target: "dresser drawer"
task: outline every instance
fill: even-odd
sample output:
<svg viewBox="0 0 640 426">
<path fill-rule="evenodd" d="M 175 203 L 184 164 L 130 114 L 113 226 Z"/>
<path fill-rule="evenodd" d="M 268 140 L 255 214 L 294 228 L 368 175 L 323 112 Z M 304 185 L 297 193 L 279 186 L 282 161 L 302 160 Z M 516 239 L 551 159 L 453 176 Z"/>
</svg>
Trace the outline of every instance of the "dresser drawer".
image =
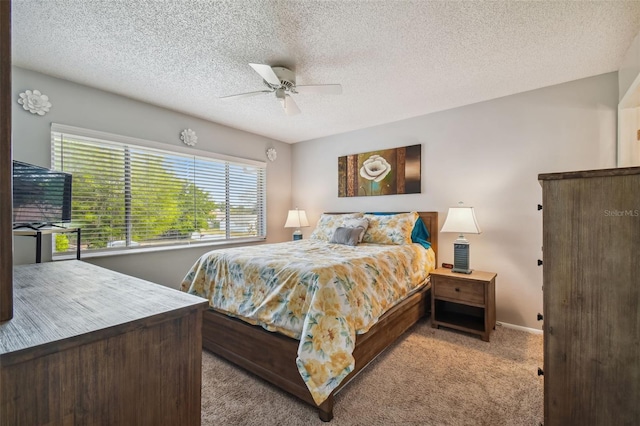
<svg viewBox="0 0 640 426">
<path fill-rule="evenodd" d="M 437 276 L 434 281 L 434 296 L 437 298 L 444 298 L 456 301 L 480 305 L 485 305 L 485 285 L 481 282 L 467 281 L 463 281 L 445 277 Z"/>
</svg>

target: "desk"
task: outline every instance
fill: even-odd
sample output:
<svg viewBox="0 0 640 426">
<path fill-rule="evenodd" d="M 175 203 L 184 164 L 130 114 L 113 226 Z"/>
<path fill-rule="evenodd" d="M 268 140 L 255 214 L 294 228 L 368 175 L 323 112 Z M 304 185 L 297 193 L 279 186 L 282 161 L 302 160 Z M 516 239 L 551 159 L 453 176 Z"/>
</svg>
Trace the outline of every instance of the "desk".
<svg viewBox="0 0 640 426">
<path fill-rule="evenodd" d="M 19 236 L 30 236 L 36 238 L 36 263 L 41 263 L 42 235 L 47 235 L 67 233 L 77 233 L 77 244 L 76 255 L 77 261 L 81 259 L 81 228 L 45 228 L 33 229 L 24 227 L 26 228 L 18 228 L 13 230 L 13 234 Z"/>
</svg>

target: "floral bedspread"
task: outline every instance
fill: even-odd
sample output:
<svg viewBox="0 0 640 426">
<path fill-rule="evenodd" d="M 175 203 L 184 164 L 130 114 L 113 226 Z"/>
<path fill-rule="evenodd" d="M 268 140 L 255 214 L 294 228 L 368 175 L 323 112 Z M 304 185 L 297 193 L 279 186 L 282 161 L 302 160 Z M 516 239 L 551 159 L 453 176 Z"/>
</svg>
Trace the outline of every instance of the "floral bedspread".
<svg viewBox="0 0 640 426">
<path fill-rule="evenodd" d="M 435 266 L 435 253 L 418 244 L 396 245 L 361 244 L 355 247 L 308 239 L 283 243 L 211 251 L 201 257 L 187 274 L 181 285 L 182 290 L 208 299 L 214 309 L 271 331 L 277 331 L 300 341 L 296 362 L 299 371 L 317 404 L 321 404 L 338 385 L 355 367 L 353 355 L 356 335 L 367 332 L 386 311 L 424 283 L 429 273 Z"/>
</svg>

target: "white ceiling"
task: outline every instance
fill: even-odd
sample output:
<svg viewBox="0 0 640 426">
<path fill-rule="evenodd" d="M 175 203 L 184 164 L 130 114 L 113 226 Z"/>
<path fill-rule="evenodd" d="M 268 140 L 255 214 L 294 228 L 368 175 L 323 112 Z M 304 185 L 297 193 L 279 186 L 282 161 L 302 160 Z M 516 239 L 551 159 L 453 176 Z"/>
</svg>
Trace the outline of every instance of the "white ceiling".
<svg viewBox="0 0 640 426">
<path fill-rule="evenodd" d="M 75 1 L 13 0 L 13 64 L 290 143 L 386 123 L 533 89 L 618 70 L 622 58 L 640 28 L 640 2 L 636 1 L 369 1 L 266 1 L 262 0 L 210 1 Z M 293 95 L 303 114 L 287 117 L 273 94 L 223 101 L 220 96 L 265 89 L 260 78 L 247 64 L 251 62 L 290 67 L 297 73 L 297 84 L 342 83 L 343 95 Z"/>
</svg>

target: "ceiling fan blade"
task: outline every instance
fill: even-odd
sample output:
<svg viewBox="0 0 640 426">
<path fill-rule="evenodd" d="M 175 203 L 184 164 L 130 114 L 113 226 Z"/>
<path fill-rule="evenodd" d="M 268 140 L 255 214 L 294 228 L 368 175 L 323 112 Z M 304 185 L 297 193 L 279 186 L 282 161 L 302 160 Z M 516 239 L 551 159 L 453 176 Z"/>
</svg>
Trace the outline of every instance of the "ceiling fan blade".
<svg viewBox="0 0 640 426">
<path fill-rule="evenodd" d="M 296 85 L 296 92 L 303 94 L 342 94 L 342 86 L 339 84 L 326 84 L 324 85 Z"/>
<path fill-rule="evenodd" d="M 272 66 L 261 64 L 249 63 L 250 66 L 266 81 L 270 84 L 277 87 L 282 86 L 279 79 L 271 67 Z"/>
<path fill-rule="evenodd" d="M 286 95 L 284 100 L 284 104 L 283 106 L 286 114 L 289 115 L 295 115 L 300 113 L 301 111 L 293 99 L 290 95 Z"/>
<path fill-rule="evenodd" d="M 236 99 L 255 96 L 266 93 L 272 93 L 272 91 L 268 90 L 265 90 L 261 91 L 257 91 L 244 93 L 220 97 L 219 99 L 226 99 L 224 100 L 232 99 Z"/>
</svg>

